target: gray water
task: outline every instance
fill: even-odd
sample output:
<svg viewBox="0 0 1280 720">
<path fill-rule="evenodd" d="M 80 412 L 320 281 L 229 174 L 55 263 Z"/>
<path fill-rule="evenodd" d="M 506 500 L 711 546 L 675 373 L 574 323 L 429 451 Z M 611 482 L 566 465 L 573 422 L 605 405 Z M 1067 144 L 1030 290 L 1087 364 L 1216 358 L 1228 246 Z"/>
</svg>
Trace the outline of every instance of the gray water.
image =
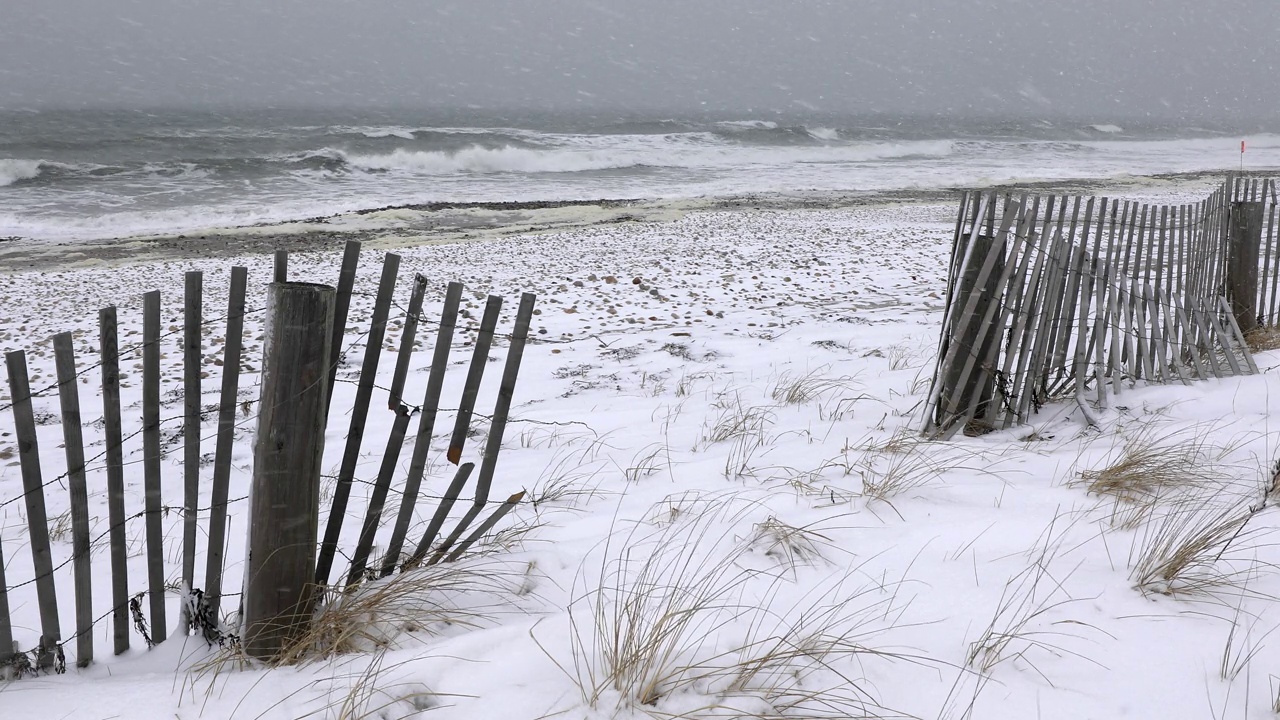
<svg viewBox="0 0 1280 720">
<path fill-rule="evenodd" d="M 732 196 L 753 193 L 859 192 L 977 186 L 1020 181 L 1107 178 L 1236 168 L 1241 136 L 1227 127 L 1125 126 L 1081 120 L 958 120 L 942 117 L 834 116 L 660 118 L 447 112 L 236 112 L 0 112 L 0 237 L 72 240 L 191 232 L 199 229 L 279 222 L 372 208 L 428 203 Z M 1280 136 L 1256 132 L 1248 136 L 1248 167 L 1280 167 Z"/>
</svg>

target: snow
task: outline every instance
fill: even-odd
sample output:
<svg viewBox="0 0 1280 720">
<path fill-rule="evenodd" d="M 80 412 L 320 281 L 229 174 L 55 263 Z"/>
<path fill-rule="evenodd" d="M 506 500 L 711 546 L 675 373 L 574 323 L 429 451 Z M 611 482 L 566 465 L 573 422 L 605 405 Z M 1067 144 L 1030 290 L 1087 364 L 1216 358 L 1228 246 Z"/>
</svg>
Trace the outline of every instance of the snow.
<svg viewBox="0 0 1280 720">
<path fill-rule="evenodd" d="M 922 442 L 915 433 L 936 347 L 954 206 L 923 201 L 813 210 L 690 211 L 666 222 L 618 222 L 473 242 L 404 244 L 397 302 L 404 308 L 414 272 L 431 278 L 426 318 L 438 317 L 446 280 L 466 283 L 467 331 L 457 335 L 443 401 L 454 407 L 486 292 L 506 296 L 500 332 L 510 328 L 519 291 L 537 292 L 539 300 L 492 496 L 528 489 L 529 497 L 505 522 L 507 543 L 452 566 L 452 587 L 432 579 L 403 600 L 433 604 L 411 624 L 403 607 L 369 626 L 385 645 L 279 670 L 236 664 L 194 638 L 174 637 L 156 649 L 111 658 L 109 623 L 97 625 L 92 667 L 0 685 L 6 717 L 239 718 L 359 717 L 514 718 L 768 715 L 767 699 L 831 717 L 867 714 L 933 718 L 1270 717 L 1280 651 L 1269 642 L 1271 598 L 1278 596 L 1275 510 L 1262 508 L 1201 573 L 1213 581 L 1169 594 L 1135 588 L 1134 570 L 1170 515 L 1188 507 L 1167 496 L 1132 524 L 1123 502 L 1088 492 L 1083 474 L 1115 464 L 1129 441 L 1182 448 L 1197 442 L 1209 479 L 1196 508 L 1261 506 L 1276 454 L 1268 422 L 1280 355 L 1259 353 L 1260 375 L 1177 386 L 1128 387 L 1099 413 L 1102 429 L 1089 431 L 1074 406 L 1047 406 L 1030 426 L 944 442 Z M 51 333 L 74 328 L 81 367 L 93 363 L 97 307 L 119 305 L 123 345 L 140 340 L 141 290 L 165 288 L 164 327 L 179 323 L 182 273 L 205 270 L 206 317 L 222 317 L 229 265 L 250 266 L 250 308 L 261 308 L 270 256 L 232 259 L 144 261 L 55 272 L 11 273 L 0 282 L 0 344 L 28 349 L 35 389 L 52 384 Z M 21 503 L 9 503 L 0 532 L 10 585 L 31 579 Z M 610 646 L 643 643 L 646 627 L 666 653 L 611 680 Z M 376 395 L 357 478 L 375 476 L 390 421 Z M 323 283 L 337 279 L 338 250 L 291 255 L 291 277 Z M 165 418 L 180 418 L 180 333 L 165 337 Z M 366 249 L 348 328 L 366 324 L 379 264 Z M 232 502 L 227 592 L 238 591 L 247 502 Z M 452 475 L 442 457 L 453 414 L 439 420 L 424 492 L 437 495 Z M 28 587 L 11 593 L 16 639 L 34 645 L 38 616 Z M 246 399 L 255 399 L 263 314 L 254 310 L 246 326 Z M 230 498 L 243 498 L 248 486 L 252 415 L 239 428 Z M 102 451 L 96 373 L 81 388 L 90 458 Z M 89 465 L 92 536 L 106 528 L 105 482 L 100 460 Z M 435 324 L 423 323 L 406 396 L 421 397 Z M 39 429 L 46 481 L 64 467 L 57 422 Z M 138 422 L 140 394 L 132 354 L 123 353 L 126 424 Z M 109 575 L 106 552 L 94 552 L 95 615 L 106 612 Z M 180 575 L 180 517 L 165 518 L 168 577 Z M 326 440 L 326 468 L 339 465 L 348 415 L 339 411 Z M 16 456 L 0 460 L 0 503 L 21 494 Z M 342 543 L 351 548 L 370 488 L 357 483 Z M 131 521 L 132 590 L 143 589 L 142 525 Z M 493 407 L 500 365 L 490 363 L 477 409 Z M 354 328 L 341 380 L 353 380 L 363 350 Z M 166 499 L 177 497 L 178 446 L 166 466 Z M 1199 198 L 1200 187 L 1152 187 L 1161 198 Z M 141 478 L 129 470 L 129 513 L 141 508 Z M 339 382 L 333 407 L 349 408 L 355 385 Z M 221 351 L 218 322 L 205 333 L 208 360 Z M 65 493 L 53 484 L 48 515 L 66 512 Z M 784 662 L 777 651 L 780 636 L 806 649 Z M 204 385 L 204 404 L 217 403 L 217 370 Z M 69 534 L 55 541 L 55 564 L 70 557 Z M 55 394 L 37 399 L 37 411 L 58 414 Z M 140 437 L 126 442 L 126 463 L 141 458 Z M 384 351 L 379 377 L 389 377 L 397 353 Z M 64 636 L 74 627 L 71 602 L 63 602 Z M 476 460 L 484 441 L 473 438 L 462 459 Z M 70 598 L 69 568 L 57 575 L 61 595 Z M 386 346 L 398 346 L 399 325 L 392 323 Z M 213 418 L 201 430 L 211 453 Z M 434 506 L 419 505 L 419 531 Z M 695 600 L 669 588 L 701 591 Z M 505 340 L 490 355 L 505 359 Z"/>
</svg>

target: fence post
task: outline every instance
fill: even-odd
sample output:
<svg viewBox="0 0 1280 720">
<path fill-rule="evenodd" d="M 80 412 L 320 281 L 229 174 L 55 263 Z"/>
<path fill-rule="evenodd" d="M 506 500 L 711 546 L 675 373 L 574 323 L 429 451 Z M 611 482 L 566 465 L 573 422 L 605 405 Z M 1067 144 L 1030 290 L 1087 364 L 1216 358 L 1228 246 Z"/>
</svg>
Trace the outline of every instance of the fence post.
<svg viewBox="0 0 1280 720">
<path fill-rule="evenodd" d="M 327 377 L 336 292 L 331 286 L 302 283 L 275 283 L 269 288 L 260 405 L 250 500 L 250 520 L 244 603 L 244 648 L 249 655 L 266 660 L 278 658 L 283 650 L 307 631 L 317 598 L 314 584 L 320 484 L 328 389 Z"/>
<path fill-rule="evenodd" d="M 973 372 L 964 377 L 965 361 L 970 354 L 981 360 L 999 336 L 1000 328 L 995 325 L 984 327 L 982 322 L 964 321 L 958 316 L 952 319 L 952 327 L 947 330 L 953 347 L 947 355 L 955 358 L 943 378 L 936 424 L 944 429 L 956 421 L 957 417 L 947 417 L 948 412 L 960 413 L 970 407 L 976 408 L 974 419 L 984 418 L 994 393 L 995 375 Z M 998 300 L 996 293 L 998 282 L 1004 268 L 1003 245 L 998 245 L 994 235 L 982 234 L 974 237 L 971 258 L 964 275 L 960 277 L 953 306 L 958 314 L 975 292 L 980 294 L 972 318 L 985 318 L 990 305 Z M 1000 253 L 991 272 L 984 277 L 981 272 L 989 255 L 994 252 Z M 960 337 L 954 334 L 959 326 L 966 329 Z M 958 387 L 963 381 L 965 388 Z"/>
<path fill-rule="evenodd" d="M 1227 270 L 1227 294 L 1231 310 L 1242 333 L 1247 334 L 1257 328 L 1258 261 L 1263 225 L 1264 202 L 1260 201 L 1233 201 L 1230 205 L 1230 216 L 1228 231 L 1229 256 Z"/>
</svg>

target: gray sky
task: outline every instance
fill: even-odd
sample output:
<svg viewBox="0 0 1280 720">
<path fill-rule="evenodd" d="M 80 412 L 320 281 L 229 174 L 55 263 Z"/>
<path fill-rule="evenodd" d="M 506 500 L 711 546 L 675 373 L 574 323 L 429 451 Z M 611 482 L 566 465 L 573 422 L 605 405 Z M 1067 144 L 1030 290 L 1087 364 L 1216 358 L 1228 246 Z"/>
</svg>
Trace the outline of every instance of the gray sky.
<svg viewBox="0 0 1280 720">
<path fill-rule="evenodd" d="M 834 112 L 878 111 L 1127 117 L 1213 118 L 1235 122 L 1280 116 L 1280 10 L 1273 0 L 654 0 L 0 0 L 0 108 L 106 106 L 401 106 L 580 109 L 597 111 Z"/>
</svg>

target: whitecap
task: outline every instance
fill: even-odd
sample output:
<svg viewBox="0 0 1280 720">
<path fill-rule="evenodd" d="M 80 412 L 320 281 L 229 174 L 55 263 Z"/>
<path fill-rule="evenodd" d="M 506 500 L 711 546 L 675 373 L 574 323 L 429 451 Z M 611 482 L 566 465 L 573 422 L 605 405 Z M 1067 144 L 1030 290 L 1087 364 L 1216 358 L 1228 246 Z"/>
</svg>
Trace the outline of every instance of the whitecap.
<svg viewBox="0 0 1280 720">
<path fill-rule="evenodd" d="M 0 187 L 8 186 L 23 180 L 27 180 L 37 177 L 41 171 L 41 161 L 24 159 L 0 159 Z"/>
</svg>

